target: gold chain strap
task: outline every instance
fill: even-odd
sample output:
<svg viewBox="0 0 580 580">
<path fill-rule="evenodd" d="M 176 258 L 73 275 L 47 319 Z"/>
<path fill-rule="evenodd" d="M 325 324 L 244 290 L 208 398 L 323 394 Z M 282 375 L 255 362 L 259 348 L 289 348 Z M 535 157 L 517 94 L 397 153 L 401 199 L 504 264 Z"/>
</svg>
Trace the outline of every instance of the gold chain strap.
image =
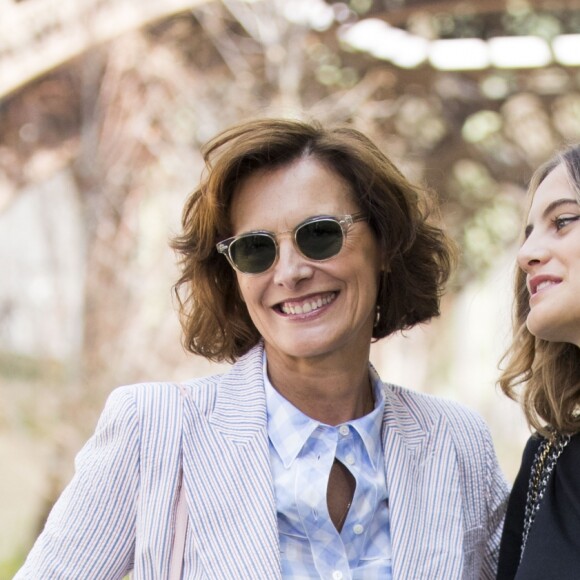
<svg viewBox="0 0 580 580">
<path fill-rule="evenodd" d="M 547 486 L 549 479 L 559 457 L 564 449 L 570 441 L 570 436 L 560 434 L 554 431 L 549 438 L 542 441 L 536 453 L 532 466 L 525 506 L 524 518 L 520 556 L 520 563 L 522 559 L 529 533 Z"/>
<path fill-rule="evenodd" d="M 532 476 L 531 488 L 534 499 L 537 494 L 539 489 L 540 480 L 544 470 L 544 466 L 547 458 L 553 446 L 554 441 L 555 440 L 551 438 L 540 454 L 535 463 L 535 467 L 534 472 Z"/>
</svg>

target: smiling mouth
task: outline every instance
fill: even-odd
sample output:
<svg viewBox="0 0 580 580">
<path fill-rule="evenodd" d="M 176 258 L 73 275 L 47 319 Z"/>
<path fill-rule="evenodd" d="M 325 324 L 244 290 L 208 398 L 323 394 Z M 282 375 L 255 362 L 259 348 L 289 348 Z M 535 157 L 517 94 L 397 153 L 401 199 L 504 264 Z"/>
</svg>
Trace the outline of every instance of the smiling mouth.
<svg viewBox="0 0 580 580">
<path fill-rule="evenodd" d="M 548 288 L 559 284 L 560 282 L 559 281 L 549 280 L 545 280 L 530 289 L 532 290 L 531 295 L 533 296 L 542 291 L 547 289 Z"/>
<path fill-rule="evenodd" d="M 332 292 L 317 297 L 303 300 L 299 302 L 286 301 L 277 305 L 278 310 L 287 315 L 295 315 L 306 314 L 318 310 L 324 306 L 329 304 L 334 301 L 337 295 L 337 292 Z"/>
</svg>

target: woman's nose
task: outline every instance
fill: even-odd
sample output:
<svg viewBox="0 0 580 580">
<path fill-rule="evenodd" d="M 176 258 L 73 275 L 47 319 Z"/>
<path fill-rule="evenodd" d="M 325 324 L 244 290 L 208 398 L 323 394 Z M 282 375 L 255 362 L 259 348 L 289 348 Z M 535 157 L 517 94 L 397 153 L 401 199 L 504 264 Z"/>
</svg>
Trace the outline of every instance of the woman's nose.
<svg viewBox="0 0 580 580">
<path fill-rule="evenodd" d="M 312 277 L 313 269 L 311 263 L 301 255 L 295 246 L 293 240 L 290 236 L 286 236 L 282 239 L 278 239 L 279 248 L 278 249 L 278 258 L 274 268 L 274 284 L 281 285 L 289 288 L 293 288 L 302 280 Z"/>
<path fill-rule="evenodd" d="M 517 257 L 518 264 L 521 269 L 527 272 L 536 265 L 544 264 L 549 258 L 550 254 L 548 246 L 540 235 L 536 235 L 532 232 L 523 243 L 518 252 Z"/>
</svg>

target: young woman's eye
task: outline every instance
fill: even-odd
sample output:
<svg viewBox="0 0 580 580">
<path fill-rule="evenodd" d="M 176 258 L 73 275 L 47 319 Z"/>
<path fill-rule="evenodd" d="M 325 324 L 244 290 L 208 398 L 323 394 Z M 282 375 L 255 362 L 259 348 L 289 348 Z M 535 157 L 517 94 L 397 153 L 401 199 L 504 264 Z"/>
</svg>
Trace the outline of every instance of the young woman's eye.
<svg viewBox="0 0 580 580">
<path fill-rule="evenodd" d="M 580 215 L 569 215 L 567 216 L 561 216 L 557 217 L 553 220 L 556 230 L 560 230 L 569 224 L 580 219 Z"/>
</svg>

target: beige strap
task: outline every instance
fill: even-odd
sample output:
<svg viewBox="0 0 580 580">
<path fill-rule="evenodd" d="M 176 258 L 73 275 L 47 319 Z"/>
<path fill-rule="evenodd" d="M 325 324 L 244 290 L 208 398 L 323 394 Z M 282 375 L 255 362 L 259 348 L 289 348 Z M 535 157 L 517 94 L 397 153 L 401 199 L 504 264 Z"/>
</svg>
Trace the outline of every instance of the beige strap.
<svg viewBox="0 0 580 580">
<path fill-rule="evenodd" d="M 176 509 L 175 524 L 173 547 L 171 555 L 170 567 L 168 580 L 181 580 L 184 554 L 185 550 L 185 543 L 187 524 L 187 504 L 185 496 L 185 492 L 183 482 L 183 469 L 180 470 L 179 492 Z M 182 396 L 182 400 L 187 397 L 187 393 L 183 385 L 178 384 Z"/>
<path fill-rule="evenodd" d="M 187 523 L 187 507 L 184 488 L 182 480 L 180 487 L 179 495 L 177 503 L 173 547 L 171 557 L 170 568 L 168 580 L 181 580 L 182 576 L 182 569 L 185 546 L 185 542 Z"/>
</svg>

